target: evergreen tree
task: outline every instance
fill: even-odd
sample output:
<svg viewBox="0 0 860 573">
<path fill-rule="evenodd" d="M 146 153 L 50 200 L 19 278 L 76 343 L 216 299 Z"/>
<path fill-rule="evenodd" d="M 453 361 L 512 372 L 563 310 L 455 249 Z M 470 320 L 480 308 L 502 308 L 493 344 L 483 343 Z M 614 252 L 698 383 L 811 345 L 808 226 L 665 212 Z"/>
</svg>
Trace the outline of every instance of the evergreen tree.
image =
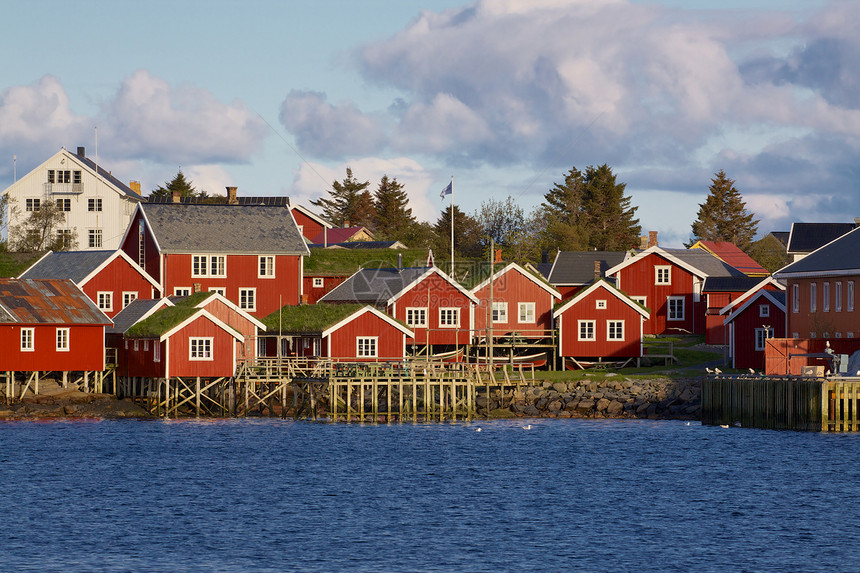
<svg viewBox="0 0 860 573">
<path fill-rule="evenodd" d="M 631 198 L 623 195 L 627 184 L 616 182 L 616 178 L 607 163 L 598 167 L 588 166 L 585 176 L 581 220 L 588 233 L 588 248 L 603 251 L 618 251 L 630 249 L 638 245 L 641 230 L 638 219 L 633 218 L 638 207 L 630 207 Z"/>
<path fill-rule="evenodd" d="M 404 240 L 405 236 L 416 221 L 412 214 L 412 209 L 408 207 L 408 197 L 401 184 L 394 178 L 390 179 L 384 174 L 374 195 L 374 226 L 377 240 Z"/>
<path fill-rule="evenodd" d="M 472 217 L 460 210 L 458 206 L 454 204 L 453 208 L 454 216 L 454 243 L 455 255 L 470 257 L 477 257 L 482 255 L 481 238 L 481 229 L 479 223 Z M 441 214 L 434 226 L 436 237 L 433 248 L 437 258 L 437 262 L 449 258 L 445 254 L 450 253 L 451 245 L 451 206 L 449 205 Z"/>
<path fill-rule="evenodd" d="M 731 242 L 745 252 L 749 249 L 756 234 L 759 220 L 754 219 L 754 214 L 748 211 L 740 193 L 734 186 L 735 182 L 727 177 L 724 171 L 720 170 L 712 180 L 708 195 L 704 203 L 700 205 L 697 219 L 692 225 L 692 237 L 690 245 L 699 240 L 722 241 Z"/>
<path fill-rule="evenodd" d="M 346 178 L 342 182 L 334 181 L 329 193 L 331 198 L 321 198 L 316 201 L 311 201 L 311 204 L 320 208 L 324 216 L 335 226 L 342 227 L 347 223 L 351 226 L 364 226 L 372 230 L 374 229 L 375 208 L 373 202 L 373 198 L 368 190 L 369 181 L 360 182 L 354 177 L 351 167 L 346 167 Z"/>
<path fill-rule="evenodd" d="M 185 178 L 184 174 L 180 169 L 175 177 L 170 181 L 152 191 L 149 197 L 168 198 L 172 197 L 174 191 L 178 191 L 181 198 L 192 197 L 204 198 L 208 197 L 208 193 L 204 191 L 199 191 L 193 187 L 192 183 Z"/>
<path fill-rule="evenodd" d="M 543 222 L 541 236 L 541 248 L 551 251 L 560 250 L 584 250 L 587 246 L 587 238 L 581 226 L 579 217 L 582 209 L 582 204 L 584 180 L 582 173 L 574 167 L 565 176 L 563 184 L 555 183 L 552 189 L 544 195 L 544 203 L 538 208 L 539 216 L 535 218 Z"/>
</svg>

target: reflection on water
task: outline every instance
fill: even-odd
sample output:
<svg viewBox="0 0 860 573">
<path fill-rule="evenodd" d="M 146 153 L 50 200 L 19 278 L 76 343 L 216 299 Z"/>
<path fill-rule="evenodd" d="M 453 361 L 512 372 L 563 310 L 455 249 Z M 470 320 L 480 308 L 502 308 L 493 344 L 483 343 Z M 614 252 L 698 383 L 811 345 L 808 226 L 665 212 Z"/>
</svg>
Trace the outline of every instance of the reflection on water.
<svg viewBox="0 0 860 573">
<path fill-rule="evenodd" d="M 154 571 L 173 570 L 235 571 L 258 570 L 476 571 L 587 570 L 850 570 L 857 566 L 859 529 L 848 501 L 858 496 L 860 436 L 713 428 L 671 421 L 516 420 L 452 424 L 352 425 L 251 419 L 239 420 L 0 422 L 0 485 L 4 494 L 0 510 L 5 535 L 0 560 L 6 570 Z"/>
</svg>

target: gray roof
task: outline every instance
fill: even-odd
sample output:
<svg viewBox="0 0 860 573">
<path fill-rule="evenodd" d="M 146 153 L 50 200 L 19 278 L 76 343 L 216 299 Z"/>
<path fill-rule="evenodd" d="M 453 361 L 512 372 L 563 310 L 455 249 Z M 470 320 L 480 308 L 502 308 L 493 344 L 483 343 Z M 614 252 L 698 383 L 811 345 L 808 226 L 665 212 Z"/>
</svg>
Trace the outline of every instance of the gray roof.
<svg viewBox="0 0 860 573">
<path fill-rule="evenodd" d="M 559 251 L 547 279 L 551 285 L 581 285 L 590 284 L 594 280 L 595 261 L 599 261 L 601 277 L 605 276 L 607 270 L 623 262 L 627 253 L 623 251 Z"/>
<path fill-rule="evenodd" d="M 349 241 L 351 242 L 330 243 L 326 246 L 325 244 L 319 243 L 310 244 L 309 247 L 314 248 L 336 248 L 338 247 L 348 249 L 406 249 L 405 245 L 399 241 Z"/>
<path fill-rule="evenodd" d="M 301 234 L 292 217 L 289 209 L 253 205 L 148 203 L 139 205 L 146 216 L 152 231 L 163 253 L 255 253 L 308 255 L 309 251 Z"/>
<path fill-rule="evenodd" d="M 857 226 L 853 223 L 805 223 L 799 222 L 794 224 L 793 222 L 787 245 L 787 252 L 792 253 L 809 253 L 853 230 Z"/>
<path fill-rule="evenodd" d="M 290 207 L 289 197 L 283 196 L 237 196 L 237 205 L 250 205 L 265 206 Z M 179 202 L 186 205 L 191 204 L 202 204 L 207 203 L 222 204 L 226 204 L 228 200 L 227 196 L 216 195 L 203 197 L 195 196 L 180 197 Z M 145 199 L 149 203 L 156 203 L 161 204 L 174 202 L 173 196 L 158 196 L 150 195 Z"/>
<path fill-rule="evenodd" d="M 138 299 L 133 301 L 113 317 L 113 326 L 106 329 L 106 333 L 111 334 L 123 334 L 136 323 L 150 310 L 160 302 L 160 299 Z"/>
<path fill-rule="evenodd" d="M 753 288 L 763 280 L 761 277 L 750 277 L 745 275 L 743 276 L 731 276 L 707 277 L 704 281 L 702 292 L 746 292 Z"/>
<path fill-rule="evenodd" d="M 844 271 L 857 272 L 860 268 L 860 228 L 856 228 L 803 258 L 786 266 L 775 273 L 777 277 L 787 274 L 827 273 L 835 274 Z"/>
<path fill-rule="evenodd" d="M 405 287 L 415 281 L 430 269 L 430 267 L 410 267 L 399 270 L 395 268 L 361 269 L 320 299 L 320 302 L 359 302 L 378 305 L 385 304 L 389 299 L 403 291 Z"/>
<path fill-rule="evenodd" d="M 686 264 L 698 270 L 703 277 L 743 277 L 747 276 L 743 272 L 728 264 L 712 254 L 702 249 L 661 249 L 665 252 L 680 260 Z"/>
<path fill-rule="evenodd" d="M 77 284 L 81 283 L 90 273 L 117 252 L 112 250 L 99 250 L 95 251 L 83 251 L 51 252 L 45 256 L 18 278 L 24 279 L 70 279 Z"/>
</svg>

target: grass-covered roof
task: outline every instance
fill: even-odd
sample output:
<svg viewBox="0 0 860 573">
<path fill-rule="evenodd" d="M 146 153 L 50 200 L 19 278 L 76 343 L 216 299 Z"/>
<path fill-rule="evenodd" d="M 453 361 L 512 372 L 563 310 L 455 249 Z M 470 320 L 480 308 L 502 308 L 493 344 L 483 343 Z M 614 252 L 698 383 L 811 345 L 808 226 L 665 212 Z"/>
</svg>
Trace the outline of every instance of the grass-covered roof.
<svg viewBox="0 0 860 573">
<path fill-rule="evenodd" d="M 172 301 L 175 306 L 168 306 L 156 312 L 152 315 L 134 325 L 126 332 L 126 336 L 132 338 L 159 338 L 200 310 L 194 307 L 214 293 L 208 292 L 198 292 L 186 297 Z"/>
<path fill-rule="evenodd" d="M 352 314 L 365 307 L 365 304 L 312 304 L 308 305 L 292 306 L 287 305 L 262 319 L 268 333 L 295 333 L 318 334 Z"/>
<path fill-rule="evenodd" d="M 402 254 L 402 263 L 404 267 L 417 266 L 423 266 L 427 259 L 427 249 L 405 249 L 401 250 L 389 249 L 335 249 L 313 248 L 310 256 L 305 258 L 304 265 L 305 274 L 326 273 L 350 275 L 361 268 L 392 268 L 397 266 L 398 254 Z"/>
</svg>

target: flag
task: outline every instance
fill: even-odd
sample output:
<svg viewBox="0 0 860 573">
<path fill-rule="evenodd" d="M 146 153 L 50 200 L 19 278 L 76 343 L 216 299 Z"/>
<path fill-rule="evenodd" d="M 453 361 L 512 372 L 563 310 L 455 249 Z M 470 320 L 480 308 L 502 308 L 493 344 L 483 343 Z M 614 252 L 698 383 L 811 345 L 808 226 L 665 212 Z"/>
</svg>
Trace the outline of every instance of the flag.
<svg viewBox="0 0 860 573">
<path fill-rule="evenodd" d="M 446 195 L 449 195 L 453 193 L 453 181 L 451 181 L 443 190 L 440 194 L 440 199 L 444 199 Z"/>
</svg>

